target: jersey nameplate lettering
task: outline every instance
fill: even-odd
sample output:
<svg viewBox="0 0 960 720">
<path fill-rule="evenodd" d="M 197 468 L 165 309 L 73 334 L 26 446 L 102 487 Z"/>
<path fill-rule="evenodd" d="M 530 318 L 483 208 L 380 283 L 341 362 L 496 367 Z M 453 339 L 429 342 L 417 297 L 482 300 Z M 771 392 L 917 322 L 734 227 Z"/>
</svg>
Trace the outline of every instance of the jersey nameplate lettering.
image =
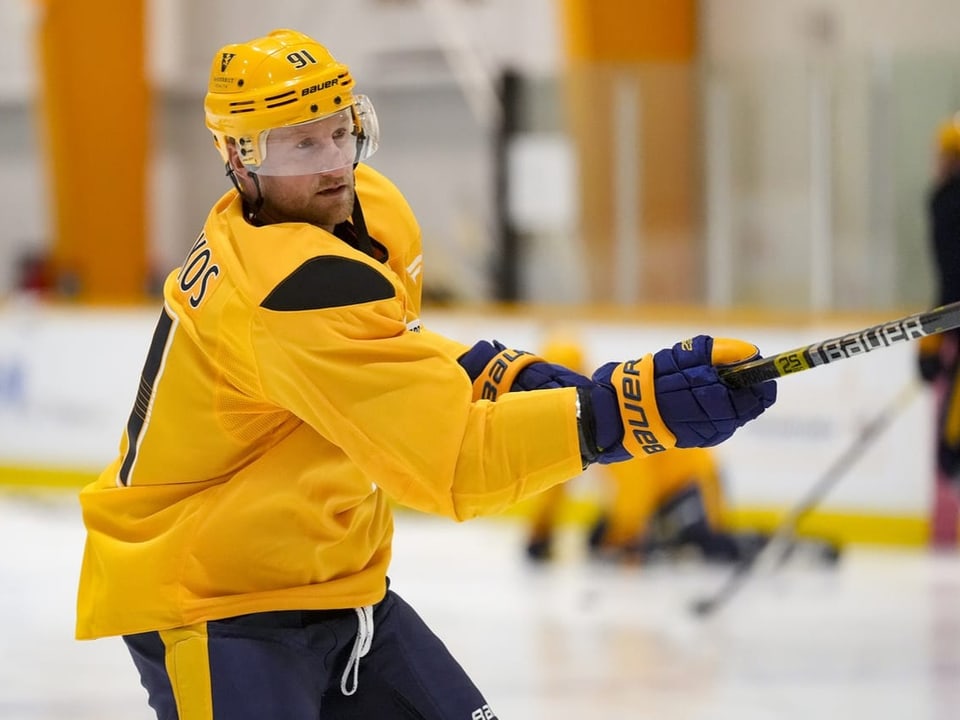
<svg viewBox="0 0 960 720">
<path fill-rule="evenodd" d="M 220 267 L 213 261 L 211 249 L 207 246 L 207 240 L 204 233 L 201 233 L 191 250 L 178 276 L 179 287 L 185 293 L 190 294 L 189 303 L 191 307 L 196 308 L 201 304 L 205 297 L 210 282 L 220 274 Z"/>
</svg>

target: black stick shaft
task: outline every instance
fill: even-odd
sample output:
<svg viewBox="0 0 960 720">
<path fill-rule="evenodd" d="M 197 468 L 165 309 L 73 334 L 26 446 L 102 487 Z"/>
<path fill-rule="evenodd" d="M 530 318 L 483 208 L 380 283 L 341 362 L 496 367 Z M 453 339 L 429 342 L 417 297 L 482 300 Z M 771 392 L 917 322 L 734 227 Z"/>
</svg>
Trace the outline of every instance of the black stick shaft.
<svg viewBox="0 0 960 720">
<path fill-rule="evenodd" d="M 760 383 L 894 345 L 915 340 L 925 336 L 960 328 L 960 301 L 951 304 L 891 321 L 775 355 L 722 368 L 717 371 L 725 383 L 732 387 L 743 387 Z"/>
</svg>

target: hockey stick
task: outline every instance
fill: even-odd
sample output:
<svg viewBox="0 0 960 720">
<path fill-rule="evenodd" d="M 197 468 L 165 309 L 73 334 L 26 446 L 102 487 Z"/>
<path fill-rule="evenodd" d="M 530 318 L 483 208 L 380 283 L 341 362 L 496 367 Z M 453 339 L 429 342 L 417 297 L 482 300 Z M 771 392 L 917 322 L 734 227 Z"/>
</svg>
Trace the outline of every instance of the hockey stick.
<svg viewBox="0 0 960 720">
<path fill-rule="evenodd" d="M 707 617 L 724 604 L 738 591 L 765 559 L 781 558 L 789 551 L 793 536 L 800 521 L 817 506 L 826 494 L 843 476 L 916 395 L 919 385 L 913 380 L 897 394 L 895 398 L 861 428 L 855 439 L 847 448 L 828 468 L 800 502 L 796 504 L 776 528 L 770 537 L 765 540 L 758 551 L 746 557 L 738 563 L 725 583 L 711 596 L 696 600 L 691 606 L 691 612 L 700 617 Z"/>
<path fill-rule="evenodd" d="M 750 361 L 719 369 L 720 376 L 726 384 L 732 387 L 743 387 L 756 384 L 893 345 L 914 340 L 929 335 L 960 328 L 960 301 L 830 339 L 768 357 Z"/>
</svg>

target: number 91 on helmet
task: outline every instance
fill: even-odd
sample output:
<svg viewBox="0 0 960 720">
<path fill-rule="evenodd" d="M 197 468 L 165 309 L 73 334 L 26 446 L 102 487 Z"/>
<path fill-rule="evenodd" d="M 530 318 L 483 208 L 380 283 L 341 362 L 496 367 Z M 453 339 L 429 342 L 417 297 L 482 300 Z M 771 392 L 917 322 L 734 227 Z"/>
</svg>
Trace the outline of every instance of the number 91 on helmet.
<svg viewBox="0 0 960 720">
<path fill-rule="evenodd" d="M 348 67 L 334 59 L 327 49 L 306 35 L 292 30 L 276 30 L 261 38 L 220 48 L 213 59 L 205 102 L 206 124 L 225 163 L 229 162 L 228 143 L 235 143 L 241 162 L 252 173 L 275 176 L 307 175 L 335 171 L 369 158 L 379 146 L 379 128 L 373 104 L 365 95 L 353 95 L 353 80 Z"/>
</svg>

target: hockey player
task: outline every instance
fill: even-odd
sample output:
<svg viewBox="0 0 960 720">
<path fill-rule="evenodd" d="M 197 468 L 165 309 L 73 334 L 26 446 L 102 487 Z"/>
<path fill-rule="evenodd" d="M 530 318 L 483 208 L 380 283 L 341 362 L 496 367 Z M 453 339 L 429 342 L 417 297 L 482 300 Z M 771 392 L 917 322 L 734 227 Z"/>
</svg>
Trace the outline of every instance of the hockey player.
<svg viewBox="0 0 960 720">
<path fill-rule="evenodd" d="M 649 458 L 650 464 L 637 459 L 605 467 L 613 479 L 613 499 L 590 533 L 589 542 L 591 550 L 600 557 L 644 562 L 661 554 L 669 556 L 691 552 L 704 560 L 714 562 L 737 562 L 749 556 L 761 546 L 764 537 L 755 532 L 736 532 L 728 527 L 724 515 L 726 510 L 721 475 L 714 453 L 706 448 L 673 449 Z"/>
<path fill-rule="evenodd" d="M 484 340 L 467 347 L 420 326 L 422 259 L 418 223 L 397 187 L 365 163 L 378 147 L 378 128 L 372 102 L 355 91 L 350 71 L 317 42 L 298 32 L 282 29 L 252 41 L 224 46 L 212 59 L 205 118 L 234 187 L 216 202 L 184 262 L 165 282 L 162 308 L 117 457 L 80 496 L 87 537 L 79 584 L 77 637 L 123 636 L 159 720 L 474 719 L 496 718 L 489 704 L 437 637 L 387 584 L 393 527 L 389 500 L 459 521 L 494 512 L 578 475 L 587 464 L 618 462 L 673 447 L 709 445 L 723 441 L 775 401 L 775 384 L 732 390 L 720 382 L 714 365 L 741 361 L 757 353 L 749 343 L 699 336 L 635 361 L 607 363 L 590 377 Z"/>
<path fill-rule="evenodd" d="M 929 247 L 935 271 L 936 285 L 935 302 L 938 306 L 960 301 L 960 112 L 958 115 L 942 124 L 937 136 L 937 165 L 928 203 Z M 919 368 L 922 379 L 929 382 L 936 380 L 944 373 L 951 375 L 955 357 L 956 332 L 935 334 L 922 338 L 919 345 Z M 960 436 L 947 440 L 941 432 L 941 441 L 953 446 L 953 454 L 960 452 Z M 942 456 L 941 463 L 945 468 L 959 463 Z M 944 348 L 945 342 L 950 348 Z"/>
<path fill-rule="evenodd" d="M 934 546 L 956 548 L 958 532 L 958 514 L 960 510 L 960 362 L 960 332 L 951 331 L 922 338 L 918 350 L 918 368 L 921 379 L 934 386 L 936 395 L 935 486 L 931 540 Z M 960 113 L 942 124 L 938 130 L 936 168 L 927 206 L 929 249 L 935 272 L 935 304 L 940 305 L 960 301 Z"/>
</svg>

